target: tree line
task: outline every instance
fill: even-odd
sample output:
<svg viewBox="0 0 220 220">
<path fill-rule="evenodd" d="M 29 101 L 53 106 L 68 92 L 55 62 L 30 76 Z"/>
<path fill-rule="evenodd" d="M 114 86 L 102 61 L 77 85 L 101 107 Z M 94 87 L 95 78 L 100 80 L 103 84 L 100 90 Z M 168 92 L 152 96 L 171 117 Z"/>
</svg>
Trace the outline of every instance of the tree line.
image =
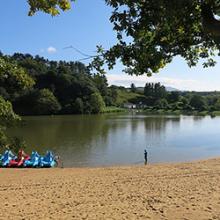
<svg viewBox="0 0 220 220">
<path fill-rule="evenodd" d="M 143 90 L 138 89 L 134 84 L 131 84 L 131 91 L 136 92 L 144 95 L 138 99 L 132 101 L 136 104 L 140 103 L 144 104 L 146 109 L 159 110 L 159 109 L 168 110 L 174 110 L 172 111 L 180 110 L 184 112 L 192 113 L 194 111 L 199 111 L 197 112 L 205 111 L 209 112 L 220 111 L 220 92 L 200 92 L 178 91 L 167 91 L 165 87 L 159 83 L 146 83 Z"/>
<path fill-rule="evenodd" d="M 0 60 L 6 64 L 1 71 L 2 73 L 0 77 L 0 96 L 12 103 L 14 111 L 20 115 L 37 115 L 60 114 L 90 114 L 102 112 L 106 105 L 114 105 L 114 93 L 108 85 L 105 75 L 99 74 L 92 74 L 86 66 L 79 62 L 51 61 L 38 56 L 34 57 L 28 54 L 15 53 L 13 56 L 5 56 L 1 53 Z M 15 83 L 14 79 L 18 81 Z M 15 71 L 16 66 L 18 69 Z M 28 85 L 23 85 L 25 83 Z"/>
</svg>

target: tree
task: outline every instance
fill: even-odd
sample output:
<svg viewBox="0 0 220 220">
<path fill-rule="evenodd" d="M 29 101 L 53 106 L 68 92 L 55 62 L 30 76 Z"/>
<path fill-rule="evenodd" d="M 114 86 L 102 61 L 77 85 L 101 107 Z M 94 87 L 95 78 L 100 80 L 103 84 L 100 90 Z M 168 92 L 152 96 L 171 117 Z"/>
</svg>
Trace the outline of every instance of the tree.
<svg viewBox="0 0 220 220">
<path fill-rule="evenodd" d="M 75 101 L 74 105 L 75 111 L 75 113 L 82 114 L 83 114 L 84 110 L 84 106 L 83 102 L 81 98 L 77 98 Z"/>
<path fill-rule="evenodd" d="M 93 80 L 95 84 L 102 96 L 103 97 L 105 98 L 107 96 L 108 90 L 108 84 L 106 76 L 102 74 L 94 74 L 93 79 Z"/>
<path fill-rule="evenodd" d="M 0 126 L 6 126 L 11 125 L 15 122 L 20 120 L 20 117 L 14 113 L 12 106 L 12 104 L 8 101 L 4 100 L 0 95 Z"/>
<path fill-rule="evenodd" d="M 216 110 L 220 110 L 220 98 L 218 98 L 213 106 L 213 109 Z"/>
<path fill-rule="evenodd" d="M 4 147 L 5 145 L 12 144 L 8 137 L 7 136 L 5 131 L 6 127 L 13 125 L 16 122 L 20 120 L 20 117 L 14 113 L 11 102 L 9 101 L 10 99 L 14 99 L 18 94 L 23 92 L 29 89 L 33 86 L 35 82 L 34 81 L 26 72 L 22 67 L 20 67 L 15 63 L 11 62 L 3 57 L 3 55 L 1 55 L 0 60 L 0 86 L 1 90 L 0 91 L 1 93 L 0 98 L 0 147 Z M 9 100 L 5 100 L 1 95 L 3 95 L 9 99 Z"/>
<path fill-rule="evenodd" d="M 132 83 L 131 86 L 131 92 L 135 92 L 134 93 L 138 90 L 137 89 L 134 83 Z"/>
<path fill-rule="evenodd" d="M 117 101 L 119 94 L 119 92 L 117 86 L 112 85 L 112 87 L 111 85 L 108 89 L 108 95 L 106 101 L 106 105 L 109 106 L 115 106 L 117 105 Z"/>
<path fill-rule="evenodd" d="M 89 70 L 83 63 L 79 62 L 54 61 L 50 61 L 39 56 L 32 57 L 34 56 L 27 54 L 16 53 L 11 56 L 4 56 L 0 57 L 7 65 L 2 65 L 0 68 L 0 95 L 6 99 L 12 101 L 15 112 L 22 115 L 47 114 L 53 114 L 57 111 L 48 111 L 48 96 L 43 98 L 43 100 L 39 98 L 44 90 L 45 89 L 49 90 L 60 104 L 61 109 L 60 113 L 67 114 L 91 113 L 90 97 L 94 93 L 100 93 L 107 105 L 113 103 L 114 99 L 114 94 L 109 91 L 106 75 L 92 74 Z M 39 104 L 39 100 L 43 102 Z M 35 83 L 33 88 L 32 89 L 33 83 Z"/>
<path fill-rule="evenodd" d="M 43 89 L 39 90 L 35 89 L 26 93 L 18 98 L 13 104 L 15 108 L 16 113 L 20 114 L 21 115 L 49 115 L 58 113 L 61 109 L 61 106 L 57 99 L 52 92 L 48 89 Z"/>
<path fill-rule="evenodd" d="M 155 107 L 158 109 L 167 109 L 169 105 L 168 104 L 167 100 L 163 98 L 162 99 L 158 99 L 155 103 Z"/>
<path fill-rule="evenodd" d="M 34 103 L 33 104 L 33 114 L 41 115 L 45 115 L 56 114 L 61 108 L 61 107 L 58 101 L 51 91 L 47 89 L 43 89 L 38 92 L 37 97 Z"/>
<path fill-rule="evenodd" d="M 19 66 L 15 63 L 8 61 L 2 58 L 0 58 L 0 86 L 2 89 L 3 87 L 5 91 L 3 92 L 7 93 L 10 98 L 11 98 L 17 95 L 16 94 L 28 89 L 32 88 L 35 83 L 34 81 L 27 73 L 23 68 Z"/>
<path fill-rule="evenodd" d="M 220 14 L 220 2 L 216 0 L 159 0 L 155 1 L 151 0 L 139 0 L 135 1 L 131 0 L 106 0 L 106 3 L 114 9 L 110 19 L 117 34 L 118 42 L 107 51 L 99 47 L 98 50 L 100 57 L 95 57 L 94 66 L 100 71 L 99 65 L 105 63 L 111 68 L 115 65 L 117 59 L 120 59 L 127 69 L 126 70 L 127 73 L 139 75 L 145 73 L 149 75 L 157 72 L 167 64 L 170 63 L 175 56 L 181 56 L 186 60 L 189 66 L 195 66 L 200 58 L 205 58 L 204 67 L 213 66 L 215 62 L 212 57 L 215 50 L 220 48 L 220 22 L 214 16 L 214 14 Z M 128 38 L 133 40 L 127 40 Z"/>
<path fill-rule="evenodd" d="M 4 100 L 0 95 L 0 147 L 1 149 L 7 145 L 8 145 L 10 141 L 5 131 L 7 126 L 12 126 L 15 122 L 20 121 L 20 117 L 14 113 L 12 106 L 12 104 L 8 101 Z"/>
<path fill-rule="evenodd" d="M 167 95 L 166 89 L 165 86 L 164 86 L 159 83 L 154 83 L 156 84 L 150 83 L 146 83 L 144 90 L 144 95 L 148 97 L 151 97 L 149 96 L 156 98 L 156 99 L 161 98 L 165 98 Z"/>
<path fill-rule="evenodd" d="M 220 22 L 214 15 L 220 15 L 220 0 L 156 0 L 158 1 L 151 0 L 105 0 L 105 3 L 114 9 L 109 21 L 113 24 L 113 28 L 116 32 L 118 42 L 108 50 L 104 50 L 101 46 L 97 47 L 98 56 L 95 56 L 91 66 L 100 72 L 105 70 L 101 67 L 106 63 L 111 70 L 119 58 L 126 68 L 125 72 L 138 75 L 145 74 L 149 76 L 157 72 L 167 64 L 170 63 L 175 56 L 181 56 L 186 60 L 189 66 L 193 66 L 197 64 L 200 58 L 205 60 L 204 67 L 216 65 L 213 59 L 214 52 L 220 49 Z M 62 9 L 64 11 L 70 9 L 70 0 L 43 0 L 39 1 L 33 0 L 28 0 L 30 7 L 29 15 L 33 15 L 37 11 L 42 11 L 54 15 L 58 15 Z"/>
<path fill-rule="evenodd" d="M 164 86 L 159 83 L 155 83 L 154 86 L 154 96 L 157 98 L 165 98 L 167 95 L 166 89 L 165 86 Z"/>
<path fill-rule="evenodd" d="M 193 95 L 189 103 L 189 105 L 193 107 L 195 109 L 201 111 L 206 109 L 207 108 L 205 100 L 202 96 L 197 95 Z"/>
<path fill-rule="evenodd" d="M 91 93 L 90 102 L 91 113 L 95 114 L 100 113 L 104 110 L 105 106 L 105 104 L 103 100 L 101 95 L 98 93 L 93 93 L 92 95 Z"/>
<path fill-rule="evenodd" d="M 172 91 L 168 94 L 168 98 L 169 102 L 178 102 L 180 97 L 180 93 L 177 91 Z"/>
<path fill-rule="evenodd" d="M 149 96 L 153 96 L 154 90 L 154 84 L 152 83 L 146 83 L 144 89 L 144 95 L 148 97 Z"/>
<path fill-rule="evenodd" d="M 43 11 L 43 12 L 51 14 L 53 16 L 60 14 L 60 10 L 65 11 L 70 9 L 70 0 L 45 0 L 38 1 L 34 0 L 28 0 L 28 5 L 29 3 L 30 7 L 29 15 L 34 15 L 35 12 L 39 11 Z M 71 0 L 71 1 L 75 1 L 73 0 Z"/>
<path fill-rule="evenodd" d="M 83 114 L 84 112 L 84 104 L 82 99 L 80 98 L 75 98 L 77 99 L 73 102 L 67 104 L 62 108 L 62 112 L 60 113 L 65 114 Z"/>
</svg>

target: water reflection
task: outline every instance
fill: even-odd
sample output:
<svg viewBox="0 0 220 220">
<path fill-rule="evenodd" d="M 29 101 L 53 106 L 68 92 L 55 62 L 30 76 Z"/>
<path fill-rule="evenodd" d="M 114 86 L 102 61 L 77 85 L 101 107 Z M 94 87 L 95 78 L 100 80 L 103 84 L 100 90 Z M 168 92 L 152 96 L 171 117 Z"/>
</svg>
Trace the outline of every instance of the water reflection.
<svg viewBox="0 0 220 220">
<path fill-rule="evenodd" d="M 28 150 L 37 149 L 40 153 L 44 153 L 46 149 L 51 149 L 61 156 L 64 162 L 64 166 L 93 166 L 117 164 L 133 164 L 143 160 L 144 163 L 144 149 L 147 147 L 149 162 L 156 162 L 183 161 L 205 157 L 220 155 L 220 150 L 217 143 L 220 141 L 220 137 L 216 133 L 220 127 L 220 118 L 201 117 L 181 116 L 152 116 L 141 114 L 112 114 L 114 115 L 84 116 L 25 117 L 25 121 L 24 125 L 8 130 L 12 134 L 24 138 L 30 146 Z"/>
</svg>

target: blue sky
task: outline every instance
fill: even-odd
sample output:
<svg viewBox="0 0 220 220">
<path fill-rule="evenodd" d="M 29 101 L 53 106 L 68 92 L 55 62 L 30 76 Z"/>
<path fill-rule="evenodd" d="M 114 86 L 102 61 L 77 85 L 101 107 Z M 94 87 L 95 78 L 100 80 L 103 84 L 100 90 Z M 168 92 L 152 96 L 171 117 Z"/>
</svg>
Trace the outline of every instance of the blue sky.
<svg viewBox="0 0 220 220">
<path fill-rule="evenodd" d="M 104 4 L 104 0 L 78 0 L 74 3 L 71 11 L 64 13 L 57 17 L 52 17 L 42 13 L 38 13 L 32 17 L 28 17 L 28 6 L 25 0 L 1 0 L 0 17 L 1 24 L 0 43 L 0 50 L 5 54 L 12 54 L 15 52 L 29 53 L 33 55 L 38 54 L 52 60 L 78 60 L 84 57 L 72 49 L 62 49 L 71 45 L 88 54 L 94 54 L 97 45 L 103 45 L 103 47 L 108 48 L 115 43 L 115 34 L 112 30 L 112 26 L 108 20 L 112 10 Z M 110 84 L 129 86 L 133 82 L 138 86 L 143 86 L 147 81 L 154 82 L 160 81 L 162 84 L 184 90 L 208 91 L 213 90 L 220 90 L 220 59 L 216 58 L 219 62 L 214 68 L 203 69 L 201 64 L 194 68 L 190 68 L 186 65 L 185 61 L 180 58 L 175 58 L 173 62 L 154 76 L 149 78 L 145 76 L 137 77 L 129 76 L 122 72 L 122 65 L 118 64 L 115 69 L 110 71 L 107 75 Z"/>
</svg>

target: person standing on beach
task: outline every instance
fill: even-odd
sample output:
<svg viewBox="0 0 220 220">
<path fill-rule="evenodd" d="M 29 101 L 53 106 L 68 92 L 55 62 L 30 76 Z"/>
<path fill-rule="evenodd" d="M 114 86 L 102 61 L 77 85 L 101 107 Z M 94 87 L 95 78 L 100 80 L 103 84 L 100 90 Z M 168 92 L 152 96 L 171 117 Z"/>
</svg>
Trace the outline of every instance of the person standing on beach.
<svg viewBox="0 0 220 220">
<path fill-rule="evenodd" d="M 145 165 L 147 165 L 148 159 L 148 154 L 146 149 L 144 152 Z"/>
</svg>

